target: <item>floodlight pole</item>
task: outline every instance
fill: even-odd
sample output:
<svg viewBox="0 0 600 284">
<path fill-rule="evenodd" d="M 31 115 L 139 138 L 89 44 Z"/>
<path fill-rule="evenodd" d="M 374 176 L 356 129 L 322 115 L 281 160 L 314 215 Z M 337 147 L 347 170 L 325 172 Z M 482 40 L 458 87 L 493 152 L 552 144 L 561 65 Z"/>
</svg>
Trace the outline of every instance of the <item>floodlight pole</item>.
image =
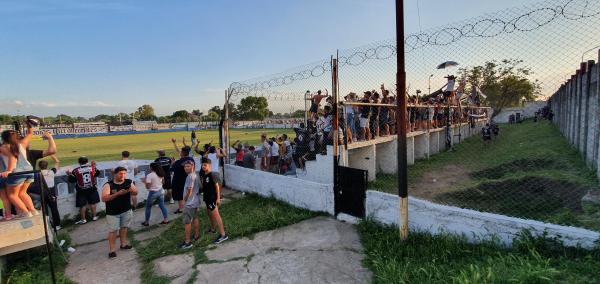
<svg viewBox="0 0 600 284">
<path fill-rule="evenodd" d="M 406 83 L 404 33 L 404 6 L 403 0 L 396 0 L 396 37 L 397 71 L 396 78 L 397 96 L 396 117 L 397 121 L 396 125 L 397 131 L 397 167 L 399 204 L 400 222 L 399 227 L 401 240 L 406 240 L 408 237 L 408 204 L 407 181 L 407 161 L 406 138 Z"/>
</svg>

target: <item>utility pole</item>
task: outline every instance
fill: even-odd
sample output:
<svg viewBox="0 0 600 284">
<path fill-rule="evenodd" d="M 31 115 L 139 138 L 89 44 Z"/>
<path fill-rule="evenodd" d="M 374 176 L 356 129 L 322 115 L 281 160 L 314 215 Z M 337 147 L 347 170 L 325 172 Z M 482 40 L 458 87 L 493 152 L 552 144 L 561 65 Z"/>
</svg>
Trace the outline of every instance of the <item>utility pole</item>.
<svg viewBox="0 0 600 284">
<path fill-rule="evenodd" d="M 396 125 L 397 129 L 397 168 L 399 204 L 399 210 L 400 222 L 399 226 L 400 234 L 400 239 L 404 241 L 408 238 L 408 204 L 407 181 L 407 161 L 406 138 L 406 83 L 404 33 L 404 6 L 403 0 L 396 0 L 396 18 L 397 72 L 396 76 L 397 90 L 397 97 L 396 116 L 398 121 Z"/>
</svg>

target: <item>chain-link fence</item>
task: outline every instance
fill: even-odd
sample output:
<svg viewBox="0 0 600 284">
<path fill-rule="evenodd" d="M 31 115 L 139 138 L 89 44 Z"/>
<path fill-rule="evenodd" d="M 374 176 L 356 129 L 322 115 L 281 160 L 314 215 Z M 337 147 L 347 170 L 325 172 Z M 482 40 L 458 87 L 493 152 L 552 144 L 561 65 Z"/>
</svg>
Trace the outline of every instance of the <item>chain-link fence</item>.
<svg viewBox="0 0 600 284">
<path fill-rule="evenodd" d="M 570 145 L 576 143 L 566 139 L 551 121 L 556 104 L 563 104 L 565 100 L 553 100 L 552 110 L 547 107 L 547 101 L 575 71 L 580 62 L 596 58 L 600 32 L 600 1 L 582 0 L 549 0 L 528 6 L 509 9 L 408 35 L 405 39 L 407 89 L 405 95 L 396 93 L 396 53 L 395 40 L 386 40 L 356 48 L 342 50 L 337 54 L 338 74 L 332 79 L 332 61 L 327 59 L 279 74 L 231 85 L 231 102 L 237 104 L 248 97 L 261 97 L 268 102 L 269 114 L 253 123 L 265 129 L 252 132 L 235 128 L 252 128 L 239 114 L 232 123 L 234 129 L 257 138 L 261 132 L 268 132 L 266 138 L 275 138 L 274 145 L 287 144 L 276 138 L 286 133 L 292 147 L 277 147 L 280 155 L 291 153 L 288 160 L 268 158 L 270 163 L 257 163 L 257 168 L 290 175 L 310 175 L 306 160 L 325 162 L 333 149 L 326 146 L 338 142 L 340 146 L 340 165 L 368 171 L 368 189 L 393 193 L 397 193 L 396 98 L 400 94 L 407 97 L 407 148 L 409 195 L 437 203 L 522 218 L 600 230 L 600 192 L 597 173 L 598 139 L 593 139 L 584 147 L 592 149 L 587 164 L 580 151 Z M 594 116 L 585 137 L 598 136 L 598 93 L 597 89 L 582 105 L 588 102 L 591 108 L 586 114 Z M 332 94 L 332 82 L 337 82 L 340 120 L 332 121 L 333 100 L 318 94 Z M 591 72 L 588 89 L 597 88 L 599 71 Z M 290 123 L 270 123 L 274 118 L 283 121 L 284 114 L 291 114 Z M 340 126 L 340 139 L 334 139 L 331 129 Z M 256 147 L 266 151 L 267 147 L 255 142 Z M 250 142 L 256 138 L 242 138 Z"/>
</svg>

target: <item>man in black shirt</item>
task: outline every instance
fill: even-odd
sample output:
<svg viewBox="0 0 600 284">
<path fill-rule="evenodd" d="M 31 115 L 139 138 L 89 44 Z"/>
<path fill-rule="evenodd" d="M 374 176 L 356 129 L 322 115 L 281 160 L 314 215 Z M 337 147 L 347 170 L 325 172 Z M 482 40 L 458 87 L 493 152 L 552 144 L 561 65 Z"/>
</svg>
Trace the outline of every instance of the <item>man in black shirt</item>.
<svg viewBox="0 0 600 284">
<path fill-rule="evenodd" d="M 171 174 L 170 170 L 172 162 L 173 164 L 173 159 L 171 158 L 166 157 L 166 155 L 165 150 L 158 150 L 158 155 L 159 157 L 154 160 L 154 162 L 160 165 L 166 175 L 163 178 L 163 189 L 165 189 L 167 193 L 165 199 L 169 201 L 172 205 L 174 202 L 172 196 L 172 191 Z"/>
<path fill-rule="evenodd" d="M 126 178 L 127 170 L 123 167 L 118 167 L 114 169 L 114 179 L 108 182 L 103 186 L 102 195 L 102 201 L 106 203 L 106 218 L 109 225 L 108 242 L 109 240 L 109 258 L 116 258 L 116 250 L 115 246 L 116 242 L 117 231 L 119 232 L 120 244 L 120 248 L 124 250 L 131 249 L 131 245 L 127 244 L 127 231 L 132 218 L 131 196 L 136 196 L 138 192 L 134 183 L 130 180 Z"/>
<path fill-rule="evenodd" d="M 182 213 L 185 205 L 183 198 L 185 183 L 187 176 L 183 165 L 186 161 L 190 161 L 194 162 L 193 158 L 189 156 L 191 149 L 189 146 L 183 146 L 179 152 L 180 154 L 180 159 L 174 162 L 171 167 L 169 171 L 173 173 L 172 182 L 172 196 L 174 200 L 178 201 L 178 209 L 173 213 L 176 214 Z"/>
</svg>

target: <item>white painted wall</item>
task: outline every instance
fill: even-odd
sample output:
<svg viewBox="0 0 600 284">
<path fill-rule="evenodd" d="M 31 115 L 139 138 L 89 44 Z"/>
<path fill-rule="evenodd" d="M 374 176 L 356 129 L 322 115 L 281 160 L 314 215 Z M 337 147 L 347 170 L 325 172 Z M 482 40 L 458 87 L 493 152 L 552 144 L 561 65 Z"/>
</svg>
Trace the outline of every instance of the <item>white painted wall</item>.
<svg viewBox="0 0 600 284">
<path fill-rule="evenodd" d="M 272 197 L 297 207 L 319 212 L 326 212 L 332 215 L 334 214 L 334 201 L 333 188 L 332 184 L 322 184 L 291 177 L 230 165 L 225 165 L 225 178 L 228 188 L 244 192 L 255 193 L 265 197 Z"/>
<path fill-rule="evenodd" d="M 548 237 L 561 239 L 566 246 L 575 246 L 579 245 L 585 248 L 593 248 L 596 241 L 600 239 L 600 233 L 584 229 L 558 225 L 482 212 L 450 206 L 441 205 L 409 196 L 409 225 L 411 230 L 424 231 L 434 234 L 447 233 L 463 235 L 471 242 L 477 242 L 497 237 L 504 245 L 511 245 L 513 240 L 523 230 L 530 230 L 532 234 L 540 236 L 546 231 Z M 366 208 L 367 216 L 382 224 L 399 225 L 399 197 L 391 194 L 370 190 L 367 191 Z"/>
</svg>

